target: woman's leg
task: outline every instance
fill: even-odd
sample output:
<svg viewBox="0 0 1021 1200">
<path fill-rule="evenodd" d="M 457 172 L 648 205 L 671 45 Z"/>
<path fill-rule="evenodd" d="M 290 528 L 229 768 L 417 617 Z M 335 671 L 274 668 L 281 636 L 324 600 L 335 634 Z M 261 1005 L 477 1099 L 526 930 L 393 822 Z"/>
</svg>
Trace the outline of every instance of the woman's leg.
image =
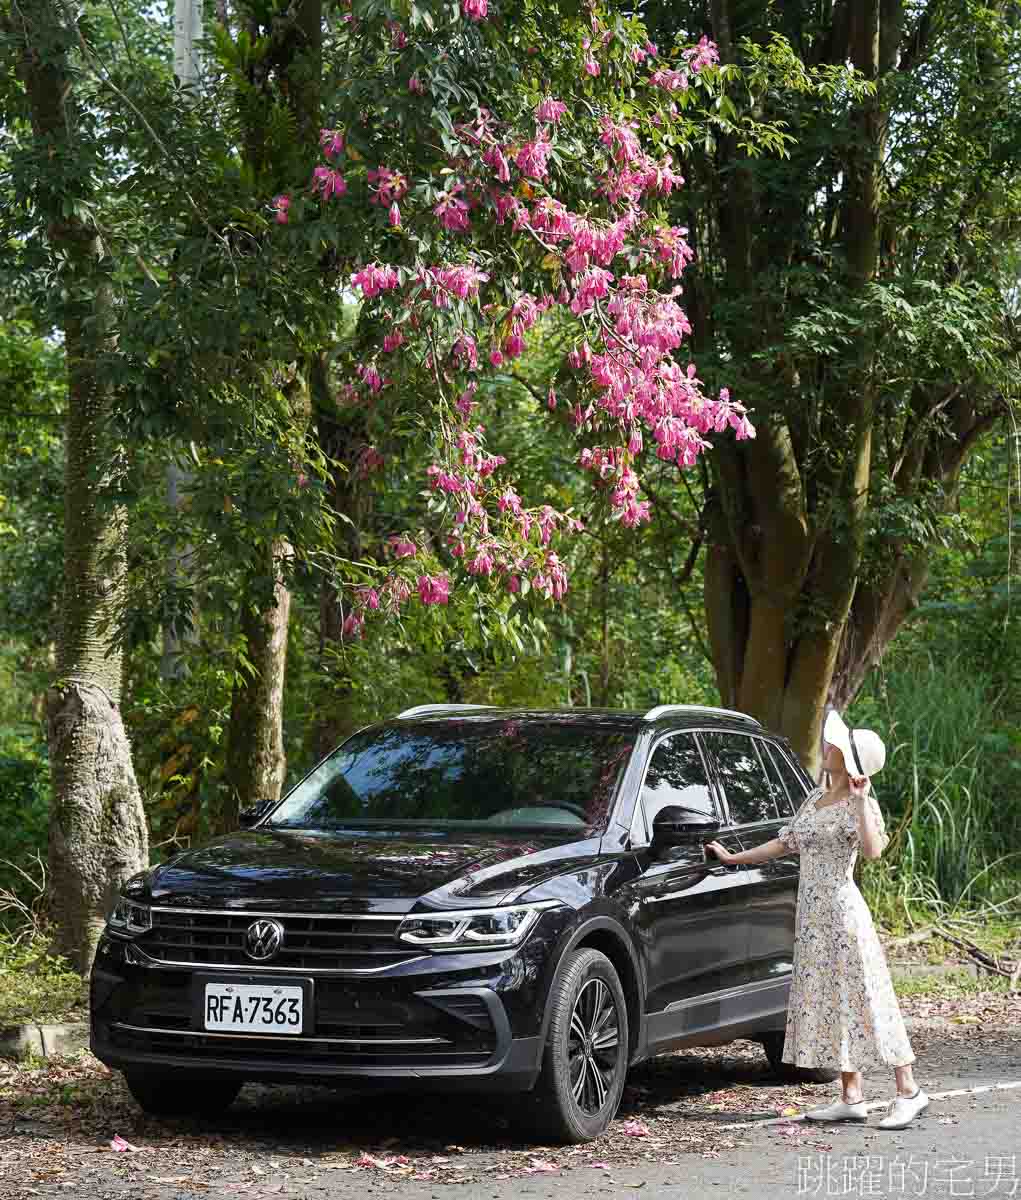
<svg viewBox="0 0 1021 1200">
<path fill-rule="evenodd" d="M 861 1102 L 864 1098 L 861 1072 L 856 1071 L 841 1071 L 842 1095 L 844 1102 L 849 1104 Z M 910 1070 L 910 1068 L 898 1068 L 898 1072 L 902 1070 Z"/>
<path fill-rule="evenodd" d="M 918 1090 L 913 1074 L 912 1064 L 903 1066 L 895 1067 L 895 1075 L 898 1095 L 906 1097 L 913 1097 Z"/>
</svg>

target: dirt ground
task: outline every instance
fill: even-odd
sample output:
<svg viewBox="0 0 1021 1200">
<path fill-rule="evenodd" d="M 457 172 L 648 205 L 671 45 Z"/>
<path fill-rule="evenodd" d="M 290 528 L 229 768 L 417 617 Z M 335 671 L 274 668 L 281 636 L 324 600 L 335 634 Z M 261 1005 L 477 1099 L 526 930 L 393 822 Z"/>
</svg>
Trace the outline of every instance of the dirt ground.
<svg viewBox="0 0 1021 1200">
<path fill-rule="evenodd" d="M 194 1196 L 343 1198 L 393 1192 L 410 1197 L 511 1197 L 570 1196 L 647 1187 L 655 1195 L 701 1194 L 752 1189 L 759 1195 L 842 1194 L 801 1172 L 806 1163 L 851 1151 L 853 1161 L 922 1144 L 930 1157 L 954 1144 L 986 1147 L 985 1159 L 973 1161 L 972 1191 L 963 1191 L 962 1177 L 948 1178 L 946 1195 L 1020 1195 L 1021 1087 L 978 1092 L 935 1102 L 927 1115 L 903 1134 L 889 1135 L 870 1127 L 816 1126 L 790 1119 L 833 1095 L 834 1085 L 785 1086 L 772 1078 L 757 1044 L 737 1042 L 723 1048 L 665 1056 L 633 1070 L 618 1117 L 602 1140 L 581 1147 L 539 1146 L 518 1140 L 502 1104 L 487 1099 L 353 1094 L 329 1089 L 247 1086 L 231 1110 L 215 1120 L 157 1120 L 143 1116 L 119 1080 L 89 1056 L 28 1066 L 0 1065 L 0 1198 L 69 1196 L 103 1200 L 172 1200 Z M 904 998 L 921 1083 L 929 1093 L 1021 1081 L 1021 998 L 989 991 L 952 999 Z M 892 1095 L 892 1080 L 881 1073 L 867 1077 L 870 1100 Z M 997 1179 L 981 1170 L 1014 1153 L 1013 1177 L 1001 1162 Z M 934 1175 L 926 1194 L 940 1194 Z M 887 1178 L 885 1189 L 870 1194 L 896 1194 Z"/>
</svg>

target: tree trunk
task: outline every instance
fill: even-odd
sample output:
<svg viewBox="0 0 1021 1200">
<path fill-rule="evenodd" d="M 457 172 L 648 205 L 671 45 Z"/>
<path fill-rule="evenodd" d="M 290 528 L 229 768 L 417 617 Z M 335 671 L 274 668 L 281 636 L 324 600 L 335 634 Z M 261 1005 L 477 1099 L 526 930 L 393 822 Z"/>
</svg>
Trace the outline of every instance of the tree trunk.
<svg viewBox="0 0 1021 1200">
<path fill-rule="evenodd" d="M 226 796 L 215 821 L 215 832 L 221 833 L 236 829 L 239 811 L 262 799 L 276 799 L 280 796 L 286 769 L 282 732 L 283 695 L 291 595 L 282 577 L 282 563 L 290 554 L 290 546 L 283 539 L 273 543 L 274 604 L 267 611 L 261 611 L 246 603 L 241 610 L 241 630 L 245 643 L 244 655 L 251 667 L 241 666 L 233 693 L 226 756 Z"/>
<path fill-rule="evenodd" d="M 67 194 L 81 196 L 87 174 L 78 144 L 74 82 L 65 47 L 75 44 L 79 30 L 67 26 L 64 9 L 45 0 L 26 0 L 16 21 L 3 31 L 21 40 L 18 74 L 25 88 L 39 157 L 54 164 L 40 183 L 38 203 L 52 253 L 60 265 L 61 316 L 68 373 L 66 436 L 64 590 L 57 648 L 57 678 L 47 697 L 49 750 L 53 784 L 49 849 L 51 911 L 56 921 L 56 946 L 83 973 L 89 970 L 107 911 L 123 882 L 148 864 L 146 819 L 119 710 L 122 656 L 103 630 L 114 620 L 124 584 L 124 511 L 101 496 L 122 467 L 119 447 L 111 441 L 109 416 L 114 397 L 97 362 L 111 345 L 111 265 L 94 228 L 82 217 L 65 215 Z M 57 174 L 66 163 L 67 178 Z"/>
</svg>

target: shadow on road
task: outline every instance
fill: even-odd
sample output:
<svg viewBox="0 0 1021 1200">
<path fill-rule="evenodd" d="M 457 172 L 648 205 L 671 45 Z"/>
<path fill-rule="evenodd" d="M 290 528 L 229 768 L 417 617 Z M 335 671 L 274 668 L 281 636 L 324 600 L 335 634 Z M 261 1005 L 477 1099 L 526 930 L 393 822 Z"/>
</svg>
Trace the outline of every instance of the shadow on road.
<svg viewBox="0 0 1021 1200">
<path fill-rule="evenodd" d="M 249 1084 L 226 1115 L 202 1121 L 205 1132 L 229 1138 L 241 1137 L 258 1142 L 269 1139 L 278 1151 L 344 1143 L 422 1147 L 438 1153 L 451 1144 L 466 1149 L 525 1147 L 534 1144 L 515 1128 L 514 1114 L 520 1098 L 465 1094 L 459 1095 L 376 1091 L 352 1092 L 320 1087 L 274 1087 Z M 774 1079 L 760 1053 L 743 1055 L 700 1052 L 658 1058 L 631 1071 L 616 1122 L 651 1120 L 677 1122 L 692 1120 L 720 1123 L 776 1116 L 779 1091 L 791 1088 Z M 179 1123 L 146 1120 L 147 1129 Z"/>
</svg>

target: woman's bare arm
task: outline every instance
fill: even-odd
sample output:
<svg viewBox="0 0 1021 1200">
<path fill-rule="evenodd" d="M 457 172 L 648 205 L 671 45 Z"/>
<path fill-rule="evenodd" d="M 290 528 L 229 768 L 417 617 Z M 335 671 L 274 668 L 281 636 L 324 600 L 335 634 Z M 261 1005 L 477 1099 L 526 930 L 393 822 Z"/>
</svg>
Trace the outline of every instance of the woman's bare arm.
<svg viewBox="0 0 1021 1200">
<path fill-rule="evenodd" d="M 882 854 L 889 840 L 878 804 L 864 788 L 866 782 L 852 779 L 851 784 L 851 796 L 858 827 L 860 850 L 863 857 L 872 860 L 878 859 Z"/>
<path fill-rule="evenodd" d="M 711 842 L 706 845 L 706 850 L 711 851 L 726 865 L 754 865 L 797 852 L 791 849 L 778 837 L 749 850 L 736 853 L 728 852 L 718 841 Z"/>
</svg>

